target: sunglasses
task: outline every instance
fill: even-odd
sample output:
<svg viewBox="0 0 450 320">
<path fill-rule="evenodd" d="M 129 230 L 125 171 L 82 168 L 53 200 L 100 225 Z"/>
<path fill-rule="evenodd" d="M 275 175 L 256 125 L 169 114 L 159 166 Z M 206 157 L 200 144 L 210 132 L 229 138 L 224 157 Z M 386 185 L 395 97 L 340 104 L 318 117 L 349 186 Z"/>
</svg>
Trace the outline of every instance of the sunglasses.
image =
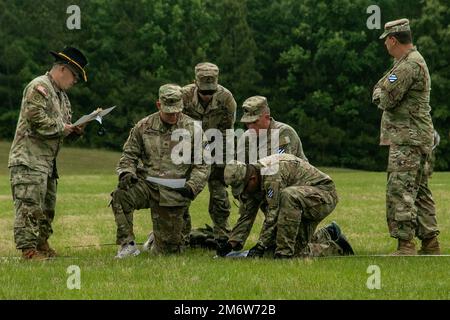
<svg viewBox="0 0 450 320">
<path fill-rule="evenodd" d="M 200 94 L 205 96 L 206 95 L 212 95 L 217 91 L 215 90 L 199 90 L 199 92 Z"/>
</svg>

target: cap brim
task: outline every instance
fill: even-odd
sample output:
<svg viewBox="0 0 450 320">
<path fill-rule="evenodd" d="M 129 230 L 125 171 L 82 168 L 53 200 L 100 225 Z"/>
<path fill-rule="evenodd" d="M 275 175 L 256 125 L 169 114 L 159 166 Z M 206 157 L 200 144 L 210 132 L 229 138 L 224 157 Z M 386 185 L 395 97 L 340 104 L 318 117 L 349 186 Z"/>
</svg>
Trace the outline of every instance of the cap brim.
<svg viewBox="0 0 450 320">
<path fill-rule="evenodd" d="M 217 83 L 205 83 L 199 81 L 198 80 L 197 85 L 200 90 L 217 90 Z"/>
<path fill-rule="evenodd" d="M 58 53 L 54 51 L 50 51 L 50 54 L 54 57 L 56 61 L 62 61 L 66 62 L 72 67 L 76 70 L 79 77 L 80 78 L 84 80 L 84 82 L 87 82 L 87 76 L 85 70 L 80 68 L 79 66 L 73 63 L 65 57 Z"/>
<path fill-rule="evenodd" d="M 260 117 L 260 115 L 256 115 L 252 116 L 246 115 L 244 114 L 241 119 L 240 122 L 243 123 L 251 123 L 257 121 Z"/>
<path fill-rule="evenodd" d="M 177 113 L 182 111 L 183 109 L 183 105 L 181 101 L 180 103 L 172 105 L 166 105 L 163 103 L 161 103 L 161 110 L 166 113 Z"/>
<path fill-rule="evenodd" d="M 384 31 L 384 32 L 379 38 L 379 39 L 383 39 L 387 37 L 388 36 L 390 32 L 388 31 Z"/>
</svg>

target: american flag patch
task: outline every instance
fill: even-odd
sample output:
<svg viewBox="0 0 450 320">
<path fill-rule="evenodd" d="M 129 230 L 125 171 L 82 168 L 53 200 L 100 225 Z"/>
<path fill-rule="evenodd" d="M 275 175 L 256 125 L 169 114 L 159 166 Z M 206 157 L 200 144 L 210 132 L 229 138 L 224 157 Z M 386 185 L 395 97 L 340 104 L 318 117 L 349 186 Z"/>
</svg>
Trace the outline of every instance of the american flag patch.
<svg viewBox="0 0 450 320">
<path fill-rule="evenodd" d="M 396 81 L 398 79 L 396 75 L 395 74 L 391 74 L 388 78 L 388 80 L 392 83 Z"/>
</svg>

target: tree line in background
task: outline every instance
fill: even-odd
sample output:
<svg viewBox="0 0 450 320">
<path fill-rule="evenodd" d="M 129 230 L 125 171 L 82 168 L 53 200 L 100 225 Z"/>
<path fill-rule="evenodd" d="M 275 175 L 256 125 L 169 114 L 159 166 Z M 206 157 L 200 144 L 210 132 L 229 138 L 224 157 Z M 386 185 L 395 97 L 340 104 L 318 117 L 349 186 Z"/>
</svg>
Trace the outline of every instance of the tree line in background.
<svg viewBox="0 0 450 320">
<path fill-rule="evenodd" d="M 368 5 L 377 4 L 381 10 L 381 27 L 389 20 L 405 17 L 410 19 L 415 43 L 427 61 L 432 78 L 431 100 L 433 121 L 442 139 L 437 151 L 436 170 L 450 169 L 449 127 L 450 111 L 448 104 L 450 81 L 450 10 L 445 0 L 408 1 L 326 0 L 137 0 L 133 1 L 107 0 L 76 1 L 81 10 L 81 30 L 68 30 L 66 8 L 74 1 L 0 1 L 0 138 L 12 140 L 16 126 L 23 89 L 30 80 L 48 70 L 52 62 L 48 50 L 58 50 L 69 44 L 79 48 L 88 56 L 88 82 L 74 87 L 69 93 L 75 119 L 97 107 L 119 106 L 104 120 L 107 133 L 103 138 L 96 135 L 96 124 L 90 125 L 85 136 L 77 145 L 120 150 L 133 124 L 143 117 L 156 111 L 155 103 L 159 86 L 169 82 L 185 85 L 194 80 L 194 65 L 205 60 L 215 63 L 220 67 L 220 83 L 231 90 L 238 104 L 238 120 L 242 114 L 240 106 L 247 97 L 254 95 L 266 95 L 274 118 L 292 125 L 301 137 L 307 157 L 316 165 L 345 167 L 372 170 L 384 170 L 386 165 L 387 149 L 378 146 L 381 113 L 371 102 L 372 87 L 393 62 L 379 37 L 383 30 L 369 30 L 366 25 Z"/>
</svg>

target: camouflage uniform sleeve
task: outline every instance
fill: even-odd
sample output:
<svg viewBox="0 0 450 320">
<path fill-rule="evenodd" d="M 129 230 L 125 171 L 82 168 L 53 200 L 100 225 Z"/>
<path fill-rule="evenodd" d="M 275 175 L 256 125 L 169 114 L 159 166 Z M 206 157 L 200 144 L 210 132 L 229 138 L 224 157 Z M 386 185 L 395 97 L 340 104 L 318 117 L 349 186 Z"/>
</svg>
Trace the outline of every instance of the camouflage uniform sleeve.
<svg viewBox="0 0 450 320">
<path fill-rule="evenodd" d="M 276 229 L 278 214 L 278 207 L 274 208 L 269 208 L 264 221 L 259 237 L 258 244 L 262 246 L 267 249 L 267 248 L 272 246 L 275 244 L 276 238 Z"/>
<path fill-rule="evenodd" d="M 303 160 L 308 161 L 304 153 L 301 141 L 297 133 L 290 128 L 280 130 L 280 148 L 281 153 L 285 153 L 295 155 Z"/>
<path fill-rule="evenodd" d="M 202 155 L 202 159 L 201 163 L 194 163 L 197 161 L 192 161 L 192 165 L 189 177 L 186 183 L 191 189 L 193 192 L 194 196 L 198 195 L 202 191 L 206 184 L 208 180 L 210 173 L 210 165 L 206 164 L 204 160 L 205 158 L 203 154 L 204 149 L 208 142 L 205 135 L 204 136 L 203 131 L 200 126 L 195 122 L 194 126 L 197 126 L 196 130 L 200 130 L 202 137 L 202 150 L 201 148 Z M 194 141 L 192 141 L 193 149 L 193 157 L 195 156 L 195 152 L 199 152 L 193 147 L 195 146 Z M 195 132 L 192 138 L 194 139 Z"/>
<path fill-rule="evenodd" d="M 278 217 L 279 209 L 280 186 L 280 182 L 276 180 L 270 180 L 265 183 L 264 189 L 265 195 L 265 200 L 267 204 L 267 211 L 263 225 L 260 234 L 259 238 L 258 243 L 265 248 L 267 248 L 275 244 L 276 236 L 276 229 Z"/>
<path fill-rule="evenodd" d="M 36 85 L 34 88 L 28 88 L 25 96 L 24 113 L 25 117 L 29 123 L 31 128 L 40 135 L 46 137 L 58 137 L 63 135 L 65 125 L 61 117 L 50 117 L 46 111 L 49 100 L 48 93 L 46 96 L 46 88 L 41 85 Z"/>
<path fill-rule="evenodd" d="M 388 75 L 385 78 L 381 83 L 377 84 L 376 88 L 379 88 L 378 93 L 379 102 L 378 107 L 383 110 L 388 110 L 396 107 L 406 94 L 417 77 L 417 72 L 421 69 L 416 63 L 412 62 L 406 62 L 401 64 Z M 374 91 L 374 95 L 376 94 Z"/>
<path fill-rule="evenodd" d="M 226 119 L 226 124 L 223 126 L 231 129 L 235 127 L 234 126 L 236 119 L 236 114 L 237 104 L 232 94 L 230 93 L 227 98 L 225 102 L 226 107 L 229 115 L 228 119 Z"/>
<path fill-rule="evenodd" d="M 131 129 L 129 136 L 123 147 L 123 152 L 118 164 L 116 171 L 119 176 L 125 172 L 131 172 L 136 174 L 136 170 L 139 162 L 139 160 L 142 156 L 143 144 L 142 140 L 142 136 L 139 130 L 139 126 L 137 125 Z"/>
<path fill-rule="evenodd" d="M 239 217 L 230 234 L 229 241 L 237 242 L 242 247 L 243 247 L 250 234 L 252 228 L 258 212 L 262 201 L 260 196 L 258 195 L 250 197 L 244 195 L 240 197 L 239 206 Z M 235 248 L 235 250 L 241 250 L 239 249 Z"/>
</svg>

